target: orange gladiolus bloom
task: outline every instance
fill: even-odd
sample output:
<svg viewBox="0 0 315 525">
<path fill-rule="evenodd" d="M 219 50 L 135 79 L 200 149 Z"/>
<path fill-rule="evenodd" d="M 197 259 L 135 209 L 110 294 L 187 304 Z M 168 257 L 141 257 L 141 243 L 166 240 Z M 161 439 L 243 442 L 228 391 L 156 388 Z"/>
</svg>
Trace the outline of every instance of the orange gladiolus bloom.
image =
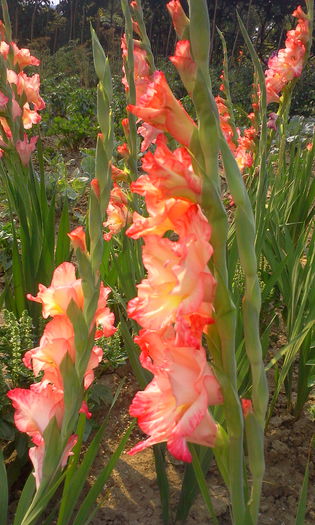
<svg viewBox="0 0 315 525">
<path fill-rule="evenodd" d="M 186 15 L 183 9 L 179 0 L 171 0 L 166 6 L 171 16 L 174 27 L 177 34 L 180 39 L 183 35 L 186 28 L 189 24 L 189 20 Z"/>
<path fill-rule="evenodd" d="M 170 61 L 174 64 L 189 94 L 191 94 L 194 88 L 197 67 L 196 64 L 192 58 L 190 50 L 190 40 L 181 40 L 177 42 L 174 56 L 170 56 Z"/>
<path fill-rule="evenodd" d="M 33 104 L 35 110 L 40 110 L 45 108 L 45 103 L 43 99 L 39 96 L 40 79 L 38 74 L 35 74 L 30 77 L 28 77 L 25 73 L 21 71 L 17 76 L 17 92 L 20 96 L 25 93 L 28 102 Z"/>
<path fill-rule="evenodd" d="M 30 54 L 30 50 L 26 48 L 19 49 L 17 45 L 13 42 L 11 42 L 11 46 L 13 50 L 14 55 L 13 62 L 14 65 L 18 64 L 21 70 L 25 67 L 29 65 L 38 66 L 40 65 L 40 60 Z"/>
<path fill-rule="evenodd" d="M 181 104 L 174 96 L 167 83 L 164 73 L 157 71 L 153 74 L 153 80 L 148 86 L 146 93 L 140 99 L 138 105 L 128 105 L 126 109 L 141 119 L 160 130 L 169 132 L 178 142 L 187 147 L 189 146 L 195 126 L 194 122 L 185 110 Z"/>
<path fill-rule="evenodd" d="M 167 147 L 164 135 L 160 135 L 155 142 L 157 146 L 154 153 L 150 152 L 146 153 L 142 160 L 142 168 L 149 176 L 150 180 L 154 186 L 160 190 L 164 198 L 174 197 L 188 200 L 192 202 L 199 202 L 201 193 L 201 182 L 200 177 L 195 174 L 192 167 L 191 157 L 186 148 L 181 147 L 172 151 Z M 136 183 L 132 183 L 131 187 L 132 191 L 138 192 Z"/>
<path fill-rule="evenodd" d="M 134 80 L 136 91 L 136 102 L 138 103 L 141 96 L 146 92 L 148 84 L 151 80 L 150 72 L 150 68 L 147 59 L 147 54 L 140 41 L 134 39 L 133 42 L 134 71 Z M 125 62 L 128 56 L 128 52 L 125 35 L 121 39 L 121 44 L 123 60 Z M 129 86 L 125 71 L 125 67 L 123 64 L 123 71 L 124 75 L 122 81 L 126 91 L 129 90 Z"/>
<path fill-rule="evenodd" d="M 22 120 L 24 129 L 31 129 L 33 124 L 37 124 L 41 121 L 41 117 L 36 110 L 31 110 L 29 104 L 25 103 L 23 107 Z"/>
<path fill-rule="evenodd" d="M 128 221 L 129 217 L 129 213 L 127 205 L 128 203 L 127 197 L 120 187 L 115 183 L 113 188 L 110 193 L 110 198 L 107 210 L 107 221 L 103 223 L 104 228 L 108 228 L 108 232 L 104 234 L 104 238 L 107 242 L 113 237 L 111 236 L 118 234 L 126 225 Z"/>
<path fill-rule="evenodd" d="M 16 409 L 14 416 L 15 425 L 21 432 L 25 432 L 31 437 L 33 442 L 38 445 L 43 441 L 43 434 L 51 419 L 55 416 L 59 426 L 61 426 L 64 408 L 63 394 L 51 385 L 42 383 L 36 383 L 28 389 L 17 388 L 9 391 L 7 395 L 11 400 L 14 408 Z"/>
<path fill-rule="evenodd" d="M 26 134 L 24 134 L 24 140 L 17 140 L 15 146 L 19 156 L 23 165 L 27 165 L 30 161 L 31 155 L 34 150 L 35 150 L 36 144 L 38 138 L 37 136 L 31 137 L 29 141 L 28 138 Z"/>
<path fill-rule="evenodd" d="M 138 285 L 138 296 L 128 302 L 128 315 L 143 327 L 149 329 L 158 330 L 173 323 L 180 323 L 183 318 L 189 323 L 191 317 L 207 318 L 208 323 L 212 316 L 212 302 L 214 297 L 215 281 L 207 266 L 208 261 L 212 253 L 212 248 L 208 241 L 210 237 L 210 228 L 206 220 L 200 222 L 197 228 L 189 233 L 189 220 L 186 225 L 188 235 L 177 242 L 173 242 L 167 238 L 161 238 L 154 235 L 144 237 L 145 243 L 143 250 L 143 261 L 149 276 Z M 194 222 L 192 216 L 190 222 Z"/>
<path fill-rule="evenodd" d="M 154 373 L 154 378 L 144 390 L 136 394 L 130 407 L 130 414 L 138 419 L 139 427 L 150 437 L 134 447 L 128 454 L 134 454 L 154 444 L 166 441 L 168 450 L 176 458 L 185 461 L 191 461 L 191 456 L 186 442 L 189 442 L 214 447 L 217 435 L 217 426 L 209 412 L 208 406 L 222 403 L 223 399 L 219 384 L 207 362 L 204 349 L 195 347 L 181 347 L 176 344 L 174 332 L 170 331 L 165 335 L 143 329 L 135 340 L 140 345 L 142 366 Z"/>
<path fill-rule="evenodd" d="M 64 262 L 55 269 L 50 287 L 39 284 L 39 292 L 35 297 L 30 294 L 27 295 L 27 298 L 36 302 L 42 303 L 43 307 L 43 312 L 42 314 L 45 319 L 51 316 L 66 314 L 67 309 L 71 300 L 73 300 L 82 309 L 84 300 L 81 283 L 81 279 L 76 279 L 75 272 L 75 268 L 73 264 L 68 262 Z"/>
<path fill-rule="evenodd" d="M 86 247 L 86 236 L 82 226 L 79 226 L 69 233 L 68 234 L 68 235 L 71 240 L 72 244 L 75 249 L 79 248 L 81 251 L 86 252 L 87 248 Z"/>
<path fill-rule="evenodd" d="M 293 12 L 293 16 L 298 19 L 298 23 L 295 29 L 287 32 L 287 37 L 285 43 L 285 48 L 281 49 L 277 54 L 269 59 L 268 64 L 268 68 L 265 73 L 266 78 L 267 100 L 267 104 L 274 102 L 279 102 L 279 95 L 288 82 L 301 75 L 305 60 L 306 46 L 310 38 L 310 32 L 309 19 L 300 6 Z"/>
</svg>

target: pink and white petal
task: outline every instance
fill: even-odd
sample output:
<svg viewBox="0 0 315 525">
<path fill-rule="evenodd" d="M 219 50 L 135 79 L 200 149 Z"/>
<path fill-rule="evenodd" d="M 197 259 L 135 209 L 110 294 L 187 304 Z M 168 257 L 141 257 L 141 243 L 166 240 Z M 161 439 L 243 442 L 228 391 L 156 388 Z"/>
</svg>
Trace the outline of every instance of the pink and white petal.
<svg viewBox="0 0 315 525">
<path fill-rule="evenodd" d="M 214 447 L 217 435 L 218 429 L 217 425 L 214 420 L 211 414 L 207 410 L 207 412 L 199 424 L 192 433 L 188 438 L 187 436 L 187 441 L 209 447 Z"/>
<path fill-rule="evenodd" d="M 29 456 L 33 464 L 34 468 L 34 475 L 36 483 L 36 489 L 38 490 L 39 487 L 41 482 L 44 457 L 45 453 L 45 444 L 43 443 L 38 446 L 32 447 L 29 450 Z"/>
<path fill-rule="evenodd" d="M 76 434 L 74 434 L 70 436 L 61 458 L 60 465 L 62 468 L 66 465 L 68 457 L 73 454 L 72 450 L 75 445 L 76 445 L 78 437 Z"/>
<path fill-rule="evenodd" d="M 133 399 L 129 409 L 130 415 L 138 418 L 138 424 L 142 431 L 154 438 L 159 435 L 159 441 L 166 441 L 173 431 L 175 418 L 175 400 L 170 390 L 167 378 L 154 378 L 144 391 L 138 392 Z"/>
<path fill-rule="evenodd" d="M 208 398 L 207 393 L 204 389 L 200 394 L 195 400 L 182 415 L 177 424 L 171 437 L 185 437 L 188 441 L 190 436 L 202 420 L 208 411 Z"/>
<path fill-rule="evenodd" d="M 172 438 L 174 437 L 170 438 L 167 444 L 167 448 L 170 453 L 177 459 L 181 461 L 190 462 L 192 461 L 192 457 L 187 445 L 185 438 L 180 437 Z"/>
<path fill-rule="evenodd" d="M 68 262 L 64 262 L 57 267 L 54 272 L 53 277 L 51 284 L 51 287 L 54 288 L 61 286 L 63 287 L 67 285 L 71 285 L 76 279 L 75 271 L 75 267 L 72 263 Z"/>
<path fill-rule="evenodd" d="M 204 385 L 207 391 L 208 395 L 208 405 L 218 405 L 223 404 L 224 400 L 221 388 L 219 383 L 217 379 L 213 373 L 209 365 L 208 366 L 209 372 L 210 373 L 205 376 L 204 381 Z"/>
</svg>

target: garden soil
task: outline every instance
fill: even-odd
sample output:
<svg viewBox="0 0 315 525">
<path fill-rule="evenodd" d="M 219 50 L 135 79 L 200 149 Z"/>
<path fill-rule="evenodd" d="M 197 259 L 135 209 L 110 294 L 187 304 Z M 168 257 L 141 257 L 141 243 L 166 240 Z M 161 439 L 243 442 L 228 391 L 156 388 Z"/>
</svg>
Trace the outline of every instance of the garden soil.
<svg viewBox="0 0 315 525">
<path fill-rule="evenodd" d="M 294 525 L 299 495 L 310 450 L 310 443 L 315 432 L 314 422 L 304 416 L 296 421 L 287 411 L 284 395 L 280 395 L 274 414 L 270 421 L 266 437 L 266 471 L 263 488 L 259 525 Z M 123 453 L 110 480 L 104 489 L 101 504 L 101 508 L 91 523 L 95 525 L 162 525 L 159 491 L 156 482 L 153 452 L 150 447 L 134 456 Z M 115 391 L 123 374 L 126 380 L 110 420 L 94 470 L 94 475 L 88 480 L 92 483 L 100 469 L 104 466 L 131 422 L 128 412 L 128 407 L 136 389 L 134 378 L 126 365 L 113 373 L 102 376 L 99 380 Z M 231 525 L 227 493 L 214 464 L 206 476 L 215 511 L 220 525 Z M 166 460 L 172 506 L 175 510 L 179 497 L 184 465 L 167 454 Z M 213 523 L 199 494 L 186 521 L 186 525 L 204 525 Z M 311 457 L 308 503 L 305 525 L 315 525 L 315 474 L 314 463 Z M 140 430 L 136 428 L 128 441 L 127 450 L 144 437 Z M 101 422 L 101 413 L 95 415 Z"/>
</svg>

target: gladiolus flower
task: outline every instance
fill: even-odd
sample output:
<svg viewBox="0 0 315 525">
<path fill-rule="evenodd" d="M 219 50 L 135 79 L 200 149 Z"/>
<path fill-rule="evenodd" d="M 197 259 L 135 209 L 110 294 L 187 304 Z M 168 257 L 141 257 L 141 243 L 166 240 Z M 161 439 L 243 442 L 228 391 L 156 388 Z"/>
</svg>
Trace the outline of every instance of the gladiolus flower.
<svg viewBox="0 0 315 525">
<path fill-rule="evenodd" d="M 87 390 L 94 380 L 94 374 L 93 369 L 97 367 L 101 361 L 103 356 L 103 351 L 100 347 L 94 346 L 92 350 L 85 374 L 84 375 L 84 388 Z"/>
<path fill-rule="evenodd" d="M 95 335 L 95 339 L 102 337 L 108 337 L 114 334 L 117 330 L 114 325 L 115 320 L 114 315 L 107 306 L 107 299 L 112 290 L 108 287 L 104 287 L 101 282 L 100 293 L 97 308 L 95 315 L 95 321 L 97 328 Z"/>
<path fill-rule="evenodd" d="M 280 49 L 277 55 L 269 59 L 268 64 L 268 68 L 274 73 L 278 73 L 285 83 L 301 75 L 303 67 L 303 61 L 305 53 L 305 46 L 299 41 L 289 40 L 286 42 L 287 46 L 285 49 Z"/>
<path fill-rule="evenodd" d="M 214 98 L 217 106 L 220 119 L 220 125 L 224 136 L 232 152 L 234 153 L 236 149 L 237 145 L 237 141 L 231 123 L 231 117 L 225 100 L 222 97 L 218 96 Z"/>
<path fill-rule="evenodd" d="M 132 19 L 132 24 L 133 30 L 135 33 L 141 37 L 141 32 L 139 24 L 133 20 Z"/>
<path fill-rule="evenodd" d="M 174 64 L 186 88 L 188 93 L 191 94 L 194 88 L 196 76 L 197 67 L 195 62 L 193 61 L 190 50 L 190 40 L 182 40 L 177 42 L 174 56 L 170 56 L 170 61 Z"/>
<path fill-rule="evenodd" d="M 74 332 L 72 324 L 66 316 L 57 316 L 47 324 L 40 342 L 40 346 L 26 352 L 23 359 L 24 365 L 33 371 L 36 378 L 42 371 L 44 373 L 42 381 L 52 383 L 59 392 L 63 392 L 63 378 L 60 370 L 60 366 L 66 354 L 68 354 L 74 364 L 76 357 L 76 353 L 74 341 Z M 93 369 L 97 367 L 103 356 L 103 352 L 101 348 L 94 346 L 84 375 L 84 388 L 86 389 L 90 386 L 94 379 L 94 374 Z M 100 300 L 102 308 L 99 308 L 98 318 L 98 323 L 107 321 L 107 326 L 101 331 L 103 336 L 112 335 L 117 329 L 111 325 L 114 321 L 114 316 L 109 310 L 103 306 L 104 302 L 104 294 Z M 110 290 L 106 289 L 105 296 L 105 305 L 106 303 L 106 298 Z"/>
<path fill-rule="evenodd" d="M 44 432 L 52 418 L 55 417 L 59 427 L 61 426 L 64 409 L 63 395 L 50 384 L 46 384 L 43 389 L 40 382 L 30 386 L 30 389 L 15 388 L 7 393 L 15 409 L 14 419 L 16 427 L 22 432 L 27 433 L 35 444 L 41 444 Z"/>
<path fill-rule="evenodd" d="M 8 55 L 10 48 L 10 47 L 3 39 L 0 43 L 0 53 L 3 57 L 6 61 L 8 56 Z"/>
<path fill-rule="evenodd" d="M 157 137 L 162 134 L 161 130 L 160 130 L 145 122 L 142 122 L 141 126 L 138 127 L 137 132 L 138 134 L 142 136 L 144 140 L 142 141 L 141 146 L 141 152 L 145 151 L 149 148 L 151 144 L 155 144 L 156 142 Z"/>
<path fill-rule="evenodd" d="M 189 20 L 186 15 L 183 9 L 179 0 L 171 0 L 166 6 L 170 14 L 175 30 L 177 34 L 180 39 L 182 38 L 185 31 L 189 24 Z"/>
<path fill-rule="evenodd" d="M 185 110 L 179 101 L 175 98 L 166 81 L 164 73 L 157 71 L 153 74 L 153 80 L 148 86 L 146 93 L 140 99 L 138 105 L 128 105 L 127 110 L 136 115 L 136 116 L 160 130 L 169 132 L 178 142 L 187 147 L 189 146 L 195 126 L 194 122 Z"/>
<path fill-rule="evenodd" d="M 69 233 L 68 234 L 68 235 L 71 240 L 74 249 L 79 249 L 84 252 L 86 252 L 86 236 L 82 226 L 79 226 Z"/>
<path fill-rule="evenodd" d="M 21 70 L 25 67 L 29 65 L 38 66 L 40 65 L 40 60 L 30 54 L 30 50 L 25 48 L 19 49 L 17 45 L 13 42 L 11 42 L 11 46 L 13 50 L 14 54 L 13 63 L 14 65 L 18 64 Z"/>
<path fill-rule="evenodd" d="M 34 475 L 36 482 L 36 489 L 38 489 L 40 485 L 42 478 L 43 463 L 44 459 L 45 451 L 45 444 L 43 441 L 41 444 L 35 447 L 31 447 L 29 450 L 29 456 L 33 464 L 34 468 Z M 68 457 L 73 454 L 71 451 L 75 445 L 77 441 L 77 437 L 74 433 L 69 439 L 61 458 L 60 463 L 60 467 L 62 468 L 66 465 Z"/>
<path fill-rule="evenodd" d="M 245 145 L 240 140 L 240 144 L 236 151 L 235 156 L 236 161 L 241 172 L 246 168 L 252 167 L 253 163 L 253 156 L 252 152 L 247 150 Z M 241 140 L 244 137 L 240 137 Z"/>
<path fill-rule="evenodd" d="M 129 148 L 127 143 L 123 143 L 123 144 L 118 146 L 117 148 L 117 152 L 124 158 L 128 158 L 130 154 Z"/>
<path fill-rule="evenodd" d="M 92 417 L 92 413 L 88 410 L 88 406 L 86 402 L 87 401 L 83 401 L 81 407 L 79 411 L 79 413 L 83 413 L 85 414 L 87 419 L 90 419 Z"/>
<path fill-rule="evenodd" d="M 29 456 L 32 462 L 34 469 L 34 474 L 37 490 L 40 485 L 42 478 L 42 474 L 43 466 L 45 451 L 45 445 L 43 441 L 39 446 L 31 447 L 29 450 Z"/>
<path fill-rule="evenodd" d="M 64 316 L 71 300 L 75 302 L 80 309 L 83 309 L 84 298 L 82 288 L 81 279 L 76 279 L 75 272 L 75 268 L 73 264 L 68 262 L 64 262 L 55 269 L 50 287 L 39 284 L 39 291 L 36 297 L 28 293 L 27 298 L 36 302 L 42 303 L 43 307 L 42 314 L 44 318 L 58 316 Z M 104 336 L 112 335 L 117 329 L 113 326 L 114 316 L 106 306 L 106 301 L 111 289 L 101 284 L 99 298 L 95 318 L 95 322 L 97 326 L 99 325 L 103 326 Z"/>
<path fill-rule="evenodd" d="M 287 37 L 285 41 L 285 48 L 279 50 L 279 52 L 270 58 L 268 62 L 268 68 L 265 73 L 266 78 L 267 104 L 274 102 L 279 102 L 279 95 L 288 82 L 301 75 L 305 60 L 306 48 L 310 39 L 310 32 L 309 19 L 300 6 L 292 13 L 294 17 L 298 18 L 298 23 L 295 29 L 287 32 Z"/>
<path fill-rule="evenodd" d="M 98 200 L 100 197 L 100 191 L 99 182 L 97 178 L 93 178 L 91 181 L 91 187 L 94 193 Z"/>
<path fill-rule="evenodd" d="M 164 198 L 175 197 L 188 200 L 192 202 L 199 202 L 201 193 L 201 181 L 199 176 L 195 175 L 192 167 L 191 156 L 185 148 L 181 147 L 171 151 L 167 146 L 164 136 L 160 135 L 156 142 L 157 146 L 154 153 L 150 152 L 146 153 L 142 160 L 142 167 L 145 172 L 149 174 L 150 180 L 154 186 L 160 190 Z M 131 189 L 137 193 L 137 182 L 131 184 Z"/>
<path fill-rule="evenodd" d="M 24 92 L 28 102 L 34 104 L 34 109 L 38 111 L 45 108 L 45 103 L 43 99 L 39 96 L 40 79 L 38 74 L 28 77 L 25 73 L 21 71 L 17 77 L 17 93 L 21 96 Z"/>
<path fill-rule="evenodd" d="M 134 447 L 128 454 L 134 454 L 143 449 L 154 444 L 166 441 L 169 452 L 178 459 L 191 462 L 191 456 L 186 442 L 214 447 L 217 434 L 217 426 L 208 410 L 208 406 L 222 403 L 223 399 L 219 384 L 207 362 L 204 349 L 198 348 L 179 347 L 175 343 L 174 335 L 164 339 L 157 333 L 143 330 L 136 339 L 142 350 L 141 357 L 142 365 L 154 373 L 154 378 L 143 392 L 138 392 L 134 398 L 130 407 L 130 414 L 138 419 L 139 427 L 150 437 Z"/>
<path fill-rule="evenodd" d="M 123 118 L 121 122 L 124 132 L 126 139 L 130 134 L 130 129 L 129 122 L 128 118 Z"/>
<path fill-rule="evenodd" d="M 243 134 L 242 136 L 239 129 L 234 130 L 231 124 L 231 118 L 226 102 L 223 98 L 218 96 L 215 99 L 219 114 L 221 130 L 237 162 L 239 168 L 241 172 L 246 168 L 251 167 L 253 163 L 253 152 L 255 148 L 255 140 L 257 133 L 256 129 L 252 126 L 244 130 Z M 247 116 L 250 120 L 251 114 Z"/>
<path fill-rule="evenodd" d="M 20 106 L 13 96 L 12 98 L 12 114 L 13 120 L 15 120 L 22 115 L 22 110 Z M 27 126 L 27 121 L 25 124 L 23 119 L 23 127 L 26 129 L 28 129 L 32 126 Z"/>
<path fill-rule="evenodd" d="M 3 129 L 5 134 L 8 139 L 12 139 L 12 132 L 8 123 L 5 117 L 0 117 L 0 123 Z"/>
<path fill-rule="evenodd" d="M 267 122 L 267 127 L 270 129 L 277 130 L 276 123 L 277 118 L 278 120 L 278 115 L 276 113 L 272 112 L 269 114 L 269 118 Z"/>
<path fill-rule="evenodd" d="M 253 413 L 252 401 L 249 399 L 241 399 L 241 401 L 242 408 L 243 414 L 245 419 L 248 415 L 248 414 Z"/>
<path fill-rule="evenodd" d="M 41 117 L 36 110 L 31 110 L 29 104 L 25 103 L 23 107 L 23 112 L 22 116 L 23 126 L 26 129 L 31 129 L 33 124 L 37 124 L 41 121 Z"/>
<path fill-rule="evenodd" d="M 7 79 L 8 83 L 13 84 L 17 84 L 18 80 L 18 76 L 15 71 L 7 69 Z"/>
<path fill-rule="evenodd" d="M 75 268 L 73 264 L 68 262 L 64 262 L 55 269 L 50 287 L 39 284 L 39 291 L 36 297 L 35 297 L 28 293 L 27 298 L 36 302 L 42 303 L 43 307 L 43 312 L 42 314 L 45 319 L 51 316 L 66 314 L 67 309 L 71 300 L 73 300 L 81 309 L 83 306 L 83 300 L 84 300 L 81 283 L 81 279 L 76 279 L 75 272 Z"/>
<path fill-rule="evenodd" d="M 127 179 L 127 173 L 124 171 L 115 166 L 116 165 L 111 164 L 111 170 L 112 178 L 114 182 L 121 181 L 123 181 Z"/>
<path fill-rule="evenodd" d="M 71 321 L 65 316 L 56 315 L 56 317 L 47 323 L 40 341 L 40 346 L 26 352 L 23 358 L 23 362 L 26 367 L 33 370 L 36 378 L 46 365 L 55 366 L 57 362 L 60 364 L 66 352 L 68 352 L 73 362 L 75 361 L 74 330 Z M 50 353 L 50 349 L 52 353 L 51 357 L 49 357 Z"/>
<path fill-rule="evenodd" d="M 160 195 L 158 201 L 153 193 L 148 193 L 146 200 L 147 209 L 149 213 L 149 217 L 144 217 L 136 212 L 133 215 L 133 222 L 126 232 L 129 237 L 136 239 L 149 235 L 156 235 L 163 236 L 167 230 L 172 230 L 177 233 L 180 229 L 183 220 L 185 220 L 185 215 L 193 204 L 189 202 L 179 199 L 173 199 L 163 200 Z M 141 176 L 136 182 L 133 187 L 133 191 L 140 194 L 140 184 L 144 191 L 156 189 L 146 176 Z"/>
<path fill-rule="evenodd" d="M 266 77 L 265 84 L 266 82 L 267 100 L 267 105 L 272 102 L 279 103 L 280 99 L 279 94 L 285 86 L 286 82 L 284 78 L 279 74 L 268 69 L 265 73 Z"/>
<path fill-rule="evenodd" d="M 310 38 L 310 25 L 308 16 L 304 12 L 301 6 L 298 6 L 296 10 L 292 14 L 292 16 L 298 19 L 298 23 L 295 29 L 287 32 L 287 38 L 300 40 L 303 44 L 307 44 Z"/>
<path fill-rule="evenodd" d="M 143 248 L 143 259 L 144 265 L 148 271 L 148 277 L 138 285 L 138 296 L 128 302 L 128 314 L 130 318 L 134 319 L 144 328 L 158 330 L 173 323 L 179 323 L 182 318 L 187 319 L 189 324 L 191 316 L 205 320 L 205 324 L 211 321 L 213 309 L 212 303 L 214 298 L 215 281 L 207 266 L 212 253 L 212 248 L 208 241 L 210 237 L 210 228 L 206 220 L 192 209 L 192 214 L 187 223 L 182 225 L 182 229 L 186 229 L 187 235 L 177 242 L 173 242 L 167 238 L 161 238 L 154 235 L 144 237 L 145 244 Z"/>
<path fill-rule="evenodd" d="M 151 80 L 150 73 L 150 69 L 149 65 L 147 61 L 147 54 L 140 41 L 134 39 L 133 42 L 134 71 L 134 80 L 136 91 L 136 100 L 137 104 L 142 95 L 146 92 L 148 84 Z M 128 56 L 128 52 L 125 35 L 121 39 L 121 44 L 123 60 L 125 62 Z M 122 81 L 126 91 L 129 90 L 129 86 L 128 81 L 126 77 L 125 70 L 125 66 L 123 66 L 123 71 L 124 75 Z"/>
<path fill-rule="evenodd" d="M 26 134 L 24 134 L 24 139 L 23 141 L 19 140 L 16 142 L 15 146 L 20 158 L 23 165 L 27 165 L 29 163 L 32 152 L 35 150 L 38 137 L 37 136 L 31 137 L 29 141 L 28 142 L 28 138 Z"/>
<path fill-rule="evenodd" d="M 113 188 L 110 193 L 110 198 L 107 210 L 107 221 L 103 223 L 104 228 L 108 228 L 109 232 L 104 234 L 104 240 L 109 241 L 112 237 L 112 236 L 117 234 L 124 228 L 127 223 L 129 216 L 127 205 L 127 197 L 118 185 L 115 184 Z"/>
</svg>

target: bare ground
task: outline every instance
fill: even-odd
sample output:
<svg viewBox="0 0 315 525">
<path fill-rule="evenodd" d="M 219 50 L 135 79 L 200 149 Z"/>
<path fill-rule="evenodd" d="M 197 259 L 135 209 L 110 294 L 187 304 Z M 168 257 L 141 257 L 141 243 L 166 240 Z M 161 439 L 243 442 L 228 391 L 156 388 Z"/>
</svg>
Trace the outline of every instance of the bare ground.
<svg viewBox="0 0 315 525">
<path fill-rule="evenodd" d="M 266 436 L 266 473 L 263 488 L 259 525 L 294 525 L 298 500 L 310 447 L 310 443 L 315 431 L 314 423 L 304 416 L 297 421 L 286 411 L 285 397 L 280 395 L 275 414 L 271 419 Z M 96 525 L 162 525 L 159 491 L 155 479 L 154 457 L 151 448 L 131 457 L 124 451 L 110 480 L 105 489 L 103 506 L 91 524 Z M 130 423 L 128 407 L 136 388 L 132 374 L 128 373 L 126 383 L 114 410 L 95 468 L 95 475 L 104 465 Z M 213 503 L 220 525 L 231 525 L 227 492 L 214 464 L 212 465 L 207 475 L 208 484 Z M 171 492 L 172 509 L 175 511 L 179 496 L 184 466 L 167 455 L 167 471 Z M 201 497 L 199 494 L 186 521 L 187 525 L 204 525 L 212 523 Z M 314 465 L 311 460 L 307 514 L 305 525 L 313 525 L 315 521 L 315 497 L 314 490 L 315 472 Z M 103 376 L 102 380 L 113 389 L 120 379 L 117 374 Z M 134 430 L 126 450 L 143 437 L 138 429 Z"/>
</svg>

